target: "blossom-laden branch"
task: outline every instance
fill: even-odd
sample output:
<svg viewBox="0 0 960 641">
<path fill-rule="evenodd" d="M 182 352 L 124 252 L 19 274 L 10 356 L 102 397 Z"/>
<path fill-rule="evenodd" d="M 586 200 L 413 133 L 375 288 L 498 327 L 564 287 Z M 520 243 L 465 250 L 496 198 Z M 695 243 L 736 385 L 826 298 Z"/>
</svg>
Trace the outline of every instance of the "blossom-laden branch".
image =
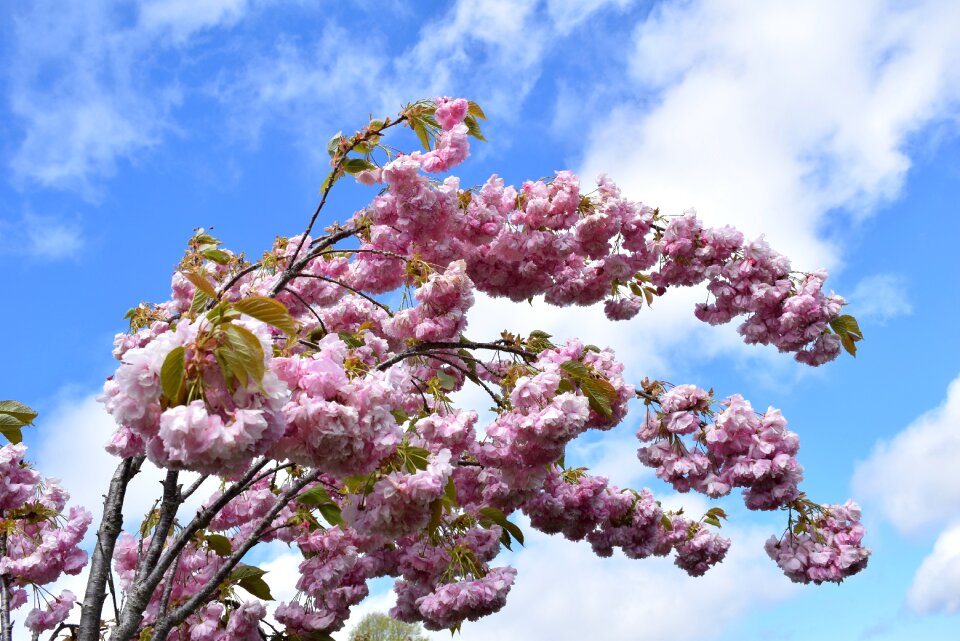
<svg viewBox="0 0 960 641">
<path fill-rule="evenodd" d="M 573 339 L 557 341 L 542 331 L 477 342 L 463 336 L 477 292 L 523 302 L 538 297 L 556 306 L 602 304 L 610 320 L 629 320 L 675 287 L 704 285 L 711 297 L 693 313 L 714 325 L 740 318 L 739 330 L 747 343 L 771 344 L 809 365 L 825 364 L 845 349 L 852 354 L 863 337 L 854 317 L 842 313 L 843 298 L 823 290 L 826 272 L 799 273 L 762 240 L 749 242 L 733 228 L 706 228 L 691 211 L 673 218 L 624 197 L 606 177 L 586 192 L 570 171 L 513 188 L 494 175 L 482 186 L 464 189 L 454 176 L 438 177 L 464 161 L 485 117 L 478 105 L 462 99 L 440 98 L 408 104 L 396 118 L 375 119 L 351 136 L 336 135 L 328 147 L 332 164 L 317 207 L 301 235 L 277 240 L 258 261 L 248 262 L 201 229 L 190 240 L 167 303 L 130 310 L 131 332 L 116 339 L 117 372 L 105 385 L 102 401 L 119 426 L 107 449 L 124 460 L 108 493 L 78 635 L 85 640 L 97 639 L 112 557 L 124 598 L 116 622 L 106 622 L 112 640 L 179 637 L 206 640 L 258 638 L 272 595 L 263 571 L 242 562 L 256 545 L 277 539 L 296 546 L 303 555 L 295 598 L 272 609 L 286 639 L 322 638 L 340 628 L 376 576 L 397 576 L 395 618 L 445 630 L 501 609 L 516 576 L 513 568 L 493 565 L 502 548 L 524 543 L 523 533 L 511 519 L 520 510 L 536 529 L 587 542 L 600 557 L 619 549 L 630 558 L 672 554 L 678 567 L 697 577 L 723 559 L 731 542 L 716 532 L 727 513 L 713 506 L 700 519 L 662 509 L 650 491 L 619 488 L 566 462 L 567 444 L 589 430 L 610 430 L 625 420 L 630 400 L 641 398 L 646 406 L 637 457 L 676 489 L 719 498 L 740 487 L 748 508 L 785 511 L 789 532 L 768 542 L 767 552 L 794 581 L 840 581 L 862 570 L 868 558 L 856 505 L 819 505 L 800 491 L 799 440 L 776 409 L 759 416 L 742 397 L 715 398 L 712 391 L 645 380 L 637 390 L 611 351 Z M 139 534 L 119 533 L 124 489 L 145 458 L 167 471 L 162 496 Z M 312 237 L 333 186 L 346 175 L 381 189 L 368 206 Z M 479 414 L 458 407 L 457 394 L 469 382 L 494 400 L 492 419 L 478 428 Z M 177 513 L 210 475 L 223 479 L 220 487 L 184 525 Z M 387 130 L 401 124 L 413 130 L 424 149 L 404 154 L 381 142 Z M 73 602 L 65 597 L 50 606 L 45 624 L 63 622 Z M 177 481 L 183 469 L 204 475 L 184 491 Z"/>
</svg>

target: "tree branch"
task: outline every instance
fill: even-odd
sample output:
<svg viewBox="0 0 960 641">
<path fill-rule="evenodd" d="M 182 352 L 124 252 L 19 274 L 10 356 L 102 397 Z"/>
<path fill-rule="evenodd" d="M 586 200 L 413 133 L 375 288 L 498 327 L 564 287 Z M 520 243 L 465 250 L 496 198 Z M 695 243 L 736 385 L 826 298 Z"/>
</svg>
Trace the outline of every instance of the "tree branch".
<svg viewBox="0 0 960 641">
<path fill-rule="evenodd" d="M 409 350 L 400 353 L 381 363 L 377 366 L 377 370 L 384 370 L 395 364 L 413 356 L 431 356 L 433 350 L 481 349 L 506 352 L 522 356 L 530 361 L 538 355 L 533 352 L 496 342 L 488 343 L 479 343 L 471 341 L 454 342 L 450 341 L 426 341 L 418 344 Z"/>
<path fill-rule="evenodd" d="M 81 617 L 77 637 L 79 641 L 97 641 L 100 637 L 100 629 L 103 604 L 106 598 L 106 586 L 109 581 L 112 585 L 112 573 L 111 564 L 116 540 L 121 530 L 123 517 L 122 512 L 126 489 L 131 479 L 139 472 L 145 457 L 139 454 L 138 456 L 123 459 L 115 472 L 104 500 L 104 510 L 91 561 L 87 584 L 81 608 Z"/>
<path fill-rule="evenodd" d="M 139 574 L 127 594 L 127 598 L 120 616 L 118 624 L 111 637 L 111 641 L 126 641 L 132 638 L 140 624 L 144 612 L 154 591 L 162 580 L 165 573 L 197 532 L 206 526 L 221 509 L 250 485 L 251 481 L 266 464 L 265 460 L 252 466 L 240 480 L 225 490 L 217 501 L 199 511 L 187 526 L 179 533 L 162 553 L 148 573 Z"/>
<path fill-rule="evenodd" d="M 275 518 L 300 492 L 305 486 L 315 481 L 322 474 L 317 470 L 297 480 L 279 497 L 275 505 L 260 520 L 257 526 L 236 551 L 226 558 L 223 565 L 209 580 L 204 587 L 191 598 L 154 624 L 152 641 L 164 641 L 171 630 L 179 625 L 209 599 L 251 548 L 259 542 L 260 538 L 268 529 Z"/>
</svg>

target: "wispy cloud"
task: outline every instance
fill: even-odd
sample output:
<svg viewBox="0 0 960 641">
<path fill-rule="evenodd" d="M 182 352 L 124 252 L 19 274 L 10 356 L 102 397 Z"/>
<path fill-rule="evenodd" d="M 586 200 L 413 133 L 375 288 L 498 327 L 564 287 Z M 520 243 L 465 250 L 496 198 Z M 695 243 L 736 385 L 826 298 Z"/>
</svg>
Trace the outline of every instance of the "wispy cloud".
<svg viewBox="0 0 960 641">
<path fill-rule="evenodd" d="M 859 318 L 872 319 L 882 323 L 896 317 L 910 315 L 913 311 L 912 305 L 909 299 L 909 288 L 907 282 L 902 276 L 895 274 L 876 274 L 865 278 L 858 282 L 849 296 L 849 302 Z"/>
<path fill-rule="evenodd" d="M 0 221 L 0 254 L 17 255 L 46 260 L 58 260 L 77 257 L 86 243 L 81 223 L 77 220 L 27 213 L 20 217 L 19 221 Z"/>
<path fill-rule="evenodd" d="M 155 0 L 132 7 L 117 2 L 65 3 L 41 1 L 13 12 L 9 61 L 9 105 L 20 140 L 8 163 L 18 184 L 74 190 L 93 200 L 99 196 L 99 180 L 114 174 L 120 161 L 134 161 L 145 151 L 161 144 L 166 134 L 176 129 L 171 113 L 184 99 L 179 80 L 156 73 L 158 59 L 188 41 L 194 34 L 210 28 L 234 25 L 252 4 L 243 0 Z"/>
</svg>

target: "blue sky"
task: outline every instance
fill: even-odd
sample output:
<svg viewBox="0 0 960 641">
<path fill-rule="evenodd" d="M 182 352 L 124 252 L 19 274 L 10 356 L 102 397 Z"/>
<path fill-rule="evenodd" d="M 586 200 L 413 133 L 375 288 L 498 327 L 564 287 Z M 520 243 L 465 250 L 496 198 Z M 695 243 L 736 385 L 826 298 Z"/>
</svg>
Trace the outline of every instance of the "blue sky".
<svg viewBox="0 0 960 641">
<path fill-rule="evenodd" d="M 960 623 L 960 484 L 953 473 L 960 463 L 960 281 L 956 267 L 960 165 L 960 7 L 943 2 L 656 3 L 615 0 L 281 3 L 264 0 L 158 0 L 136 3 L 18 3 L 0 25 L 0 118 L 0 267 L 3 271 L 5 361 L 0 397 L 20 399 L 41 411 L 39 427 L 26 438 L 44 472 L 62 476 L 79 499 L 94 504 L 113 463 L 99 450 L 111 426 L 92 398 L 115 366 L 109 350 L 128 307 L 168 297 L 170 273 L 194 227 L 210 227 L 231 249 L 259 255 L 277 234 L 295 234 L 305 225 L 324 175 L 326 139 L 422 96 L 461 95 L 478 101 L 488 113 L 487 144 L 477 144 L 460 174 L 466 184 L 482 182 L 494 171 L 515 184 L 569 167 L 588 179 L 609 172 L 630 196 L 676 214 L 691 206 L 711 224 L 732 223 L 789 254 L 799 269 L 831 268 L 830 286 L 848 298 L 866 336 L 859 354 L 812 371 L 775 352 L 743 346 L 731 328 L 709 328 L 692 318 L 699 292 L 675 292 L 633 321 L 610 326 L 596 311 L 514 306 L 481 298 L 471 317 L 471 337 L 535 328 L 615 346 L 635 381 L 647 375 L 713 387 L 721 394 L 741 392 L 758 407 L 779 406 L 801 438 L 807 490 L 818 501 L 860 501 L 874 554 L 866 571 L 839 586 L 795 587 L 762 553 L 762 540 L 784 527 L 779 515 L 751 515 L 728 499 L 734 550 L 726 563 L 704 579 L 690 580 L 668 563 L 595 558 L 586 548 L 541 535 L 513 557 L 521 575 L 502 614 L 463 629 L 464 639 L 947 639 Z M 629 419 L 618 431 L 581 443 L 572 454 L 618 482 L 650 486 L 672 502 L 703 508 L 695 497 L 674 497 L 635 461 L 634 423 Z M 370 190 L 342 183 L 328 206 L 328 220 L 345 218 L 371 198 Z M 288 582 L 296 563 L 274 549 L 265 559 L 278 583 Z M 132 512 L 150 504 L 149 473 L 132 496 Z M 363 609 L 387 608 L 390 595 L 377 593 Z"/>
</svg>

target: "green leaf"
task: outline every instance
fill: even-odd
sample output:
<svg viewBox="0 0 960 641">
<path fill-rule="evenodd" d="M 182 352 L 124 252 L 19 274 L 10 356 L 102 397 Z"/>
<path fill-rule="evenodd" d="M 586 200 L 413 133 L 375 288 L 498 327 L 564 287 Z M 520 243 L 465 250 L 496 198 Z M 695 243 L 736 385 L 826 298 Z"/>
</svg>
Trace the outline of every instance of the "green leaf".
<svg viewBox="0 0 960 641">
<path fill-rule="evenodd" d="M 0 432 L 10 443 L 17 444 L 22 442 L 22 428 L 24 424 L 17 419 L 9 415 L 0 414 Z"/>
<path fill-rule="evenodd" d="M 202 250 L 201 254 L 206 258 L 220 264 L 227 264 L 231 259 L 230 255 L 222 250 L 214 248 Z"/>
<path fill-rule="evenodd" d="M 298 496 L 296 500 L 301 504 L 317 506 L 322 504 L 335 503 L 326 490 L 326 489 L 319 485 L 313 487 L 309 490 Z"/>
<path fill-rule="evenodd" d="M 164 395 L 172 405 L 179 405 L 181 402 L 181 389 L 184 383 L 185 375 L 184 362 L 185 350 L 183 346 L 178 346 L 169 352 L 162 365 L 160 375 L 161 385 Z"/>
<path fill-rule="evenodd" d="M 339 338 L 350 348 L 359 348 L 365 344 L 362 338 L 353 333 L 345 331 L 338 332 Z"/>
<path fill-rule="evenodd" d="M 320 187 L 320 192 L 323 193 L 329 190 L 338 179 L 340 177 L 332 172 L 326 176 Z"/>
<path fill-rule="evenodd" d="M 443 508 L 443 500 L 439 497 L 430 504 L 431 516 L 426 528 L 427 532 L 434 532 L 439 526 L 442 518 Z"/>
<path fill-rule="evenodd" d="M 590 377 L 590 371 L 581 361 L 571 360 L 563 363 L 560 368 L 569 373 L 573 378 L 579 382 L 583 379 Z"/>
<path fill-rule="evenodd" d="M 327 145 L 327 151 L 331 158 L 332 158 L 338 153 L 339 149 L 340 141 L 342 137 L 342 131 L 336 133 L 328 142 Z"/>
<path fill-rule="evenodd" d="M 330 525 L 342 525 L 345 523 L 342 517 L 340 507 L 332 503 L 318 505 L 317 509 Z"/>
<path fill-rule="evenodd" d="M 390 412 L 393 417 L 398 425 L 402 425 L 409 420 L 409 415 L 401 408 L 396 408 L 390 411 Z"/>
<path fill-rule="evenodd" d="M 863 335 L 859 327 L 857 320 L 851 315 L 840 315 L 830 321 L 830 326 L 837 334 L 841 335 L 846 333 L 853 334 L 857 339 L 862 339 Z"/>
<path fill-rule="evenodd" d="M 288 309 L 281 303 L 275 299 L 263 296 L 254 296 L 237 301 L 232 305 L 236 310 L 277 328 L 289 335 L 295 335 L 297 330 L 295 322 Z"/>
<path fill-rule="evenodd" d="M 375 165 L 363 158 L 348 158 L 343 162 L 342 166 L 345 171 L 350 174 L 353 175 L 365 170 L 376 169 Z"/>
<path fill-rule="evenodd" d="M 244 565 L 238 565 L 228 577 L 228 581 L 238 585 L 254 596 L 263 600 L 273 600 L 269 587 L 261 577 L 267 572 L 254 566 Z"/>
<path fill-rule="evenodd" d="M 212 298 L 216 298 L 216 290 L 206 277 L 207 276 L 194 272 L 182 272 L 185 277 L 200 290 Z"/>
<path fill-rule="evenodd" d="M 220 534 L 207 534 L 204 538 L 207 547 L 222 557 L 228 557 L 232 552 L 232 546 L 228 537 Z"/>
<path fill-rule="evenodd" d="M 718 528 L 722 527 L 721 523 L 717 517 L 712 515 L 704 517 L 704 522 L 710 525 L 712 525 Z"/>
<path fill-rule="evenodd" d="M 248 330 L 231 322 L 221 326 L 224 343 L 218 349 L 230 372 L 235 376 L 242 386 L 246 387 L 250 378 L 260 384 L 264 374 L 264 354 L 262 346 L 257 337 Z"/>
<path fill-rule="evenodd" d="M 856 341 L 857 339 L 853 337 L 848 333 L 840 335 L 841 344 L 846 351 L 851 355 L 855 357 L 857 352 Z"/>
<path fill-rule="evenodd" d="M 11 416 L 19 421 L 21 425 L 30 425 L 34 419 L 38 416 L 37 412 L 24 404 L 14 400 L 0 401 L 0 415 L 7 415 Z"/>
<path fill-rule="evenodd" d="M 447 391 L 453 390 L 456 386 L 456 379 L 452 376 L 443 370 L 437 370 L 436 376 L 439 381 L 441 388 Z"/>
<path fill-rule="evenodd" d="M 476 103 L 472 101 L 468 101 L 468 114 L 474 117 L 479 119 L 486 120 L 487 118 L 484 113 L 480 106 Z"/>
<path fill-rule="evenodd" d="M 326 489 L 319 485 L 312 488 L 298 497 L 297 501 L 302 504 L 317 507 L 322 516 L 332 525 L 344 524 L 339 506 L 335 503 L 326 490 Z"/>
<path fill-rule="evenodd" d="M 618 397 L 615 389 L 607 380 L 592 378 L 585 378 L 580 381 L 581 388 L 587 397 L 591 409 L 609 419 L 613 419 L 613 403 Z"/>
<path fill-rule="evenodd" d="M 673 531 L 673 526 L 672 522 L 666 514 L 661 516 L 660 523 L 663 528 L 668 531 Z"/>
<path fill-rule="evenodd" d="M 430 135 L 422 123 L 418 120 L 415 120 L 410 123 L 413 129 L 424 148 L 429 151 L 430 149 Z"/>
<path fill-rule="evenodd" d="M 468 115 L 464 120 L 464 124 L 466 125 L 468 134 L 482 141 L 486 142 L 486 138 L 482 135 L 479 124 L 473 116 Z"/>
<path fill-rule="evenodd" d="M 215 246 L 221 244 L 220 240 L 204 232 L 194 235 L 193 239 L 198 243 L 202 245 L 213 245 Z"/>
<path fill-rule="evenodd" d="M 447 478 L 448 480 L 444 492 L 444 496 L 451 506 L 457 506 L 457 497 L 455 484 L 452 476 Z"/>
<path fill-rule="evenodd" d="M 200 288 L 195 289 L 190 308 L 191 313 L 195 314 L 200 314 L 205 308 L 208 302 L 213 299 L 203 291 Z"/>
<path fill-rule="evenodd" d="M 505 514 L 497 508 L 489 506 L 479 509 L 480 514 L 486 517 L 491 521 L 502 527 L 504 531 L 508 533 L 523 546 L 524 543 L 524 537 L 522 532 L 518 526 L 508 520 Z"/>
<path fill-rule="evenodd" d="M 429 451 L 423 448 L 407 445 L 399 449 L 404 459 L 404 465 L 409 473 L 414 473 L 419 470 L 425 470 L 428 464 Z"/>
</svg>

